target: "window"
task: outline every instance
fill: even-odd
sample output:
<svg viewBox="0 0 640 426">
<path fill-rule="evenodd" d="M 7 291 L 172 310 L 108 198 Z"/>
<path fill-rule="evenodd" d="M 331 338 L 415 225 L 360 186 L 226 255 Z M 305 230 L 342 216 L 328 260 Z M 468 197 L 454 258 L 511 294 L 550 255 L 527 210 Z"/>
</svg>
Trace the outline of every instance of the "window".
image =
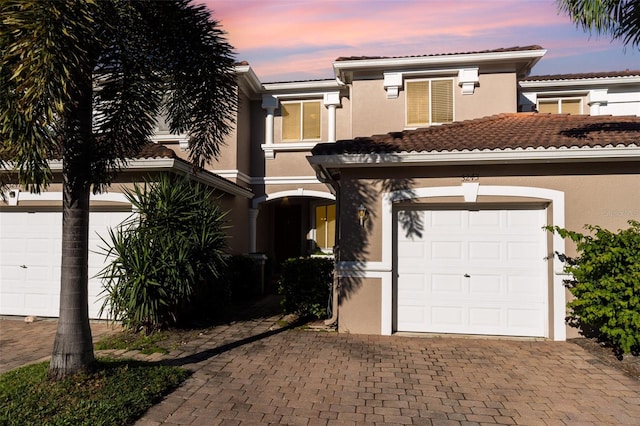
<svg viewBox="0 0 640 426">
<path fill-rule="evenodd" d="M 336 204 L 330 204 L 328 205 L 321 205 L 316 207 L 315 212 L 316 238 L 315 240 L 317 248 L 323 251 L 328 252 L 332 250 L 334 245 L 335 237 Z"/>
<path fill-rule="evenodd" d="M 538 100 L 538 112 L 543 113 L 549 113 L 556 114 L 560 113 L 565 114 L 582 114 L 582 103 L 580 99 L 572 99 L 560 99 Z"/>
<path fill-rule="evenodd" d="M 439 80 L 425 80 L 407 81 L 405 86 L 406 96 L 406 125 L 409 127 L 426 126 L 434 124 L 448 123 L 453 121 L 453 79 L 441 79 Z"/>
<path fill-rule="evenodd" d="M 320 118 L 321 114 L 320 101 L 304 101 L 302 102 L 283 102 L 281 107 L 282 115 L 282 141 L 320 140 Z"/>
</svg>

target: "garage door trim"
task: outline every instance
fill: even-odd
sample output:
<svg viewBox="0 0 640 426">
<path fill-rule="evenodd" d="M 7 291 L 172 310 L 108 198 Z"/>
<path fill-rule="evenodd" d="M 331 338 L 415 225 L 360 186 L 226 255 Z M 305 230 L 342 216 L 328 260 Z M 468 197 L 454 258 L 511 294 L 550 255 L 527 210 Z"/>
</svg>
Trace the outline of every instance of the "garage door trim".
<svg viewBox="0 0 640 426">
<path fill-rule="evenodd" d="M 395 233 L 394 274 L 394 332 L 415 332 L 544 337 L 549 336 L 548 264 L 545 260 L 548 252 L 547 236 L 541 228 L 547 222 L 546 203 L 506 204 L 480 204 L 400 203 L 394 210 Z M 405 226 L 409 218 L 416 226 L 416 232 L 409 232 L 414 228 Z"/>
<path fill-rule="evenodd" d="M 371 262 L 363 268 L 362 272 L 366 275 L 369 269 L 381 278 L 382 289 L 381 302 L 381 335 L 391 335 L 393 331 L 393 279 L 392 262 L 394 238 L 393 233 L 393 215 L 394 203 L 415 199 L 448 196 L 464 197 L 464 186 L 426 187 L 395 191 L 382 194 L 382 262 Z M 513 197 L 513 203 L 517 203 L 518 198 L 536 199 L 549 202 L 552 210 L 552 225 L 564 227 L 565 207 L 564 192 L 545 188 L 514 186 L 479 185 L 477 195 L 482 196 L 496 196 Z M 566 330 L 564 321 L 566 304 L 562 270 L 563 266 L 559 260 L 554 258 L 553 263 L 553 287 L 550 291 L 552 302 L 553 322 L 550 326 L 551 339 L 561 341 L 566 340 Z M 549 248 L 550 252 L 565 252 L 565 244 L 562 238 L 554 234 L 552 238 L 552 244 Z M 390 272 L 382 274 L 376 271 L 386 270 Z"/>
</svg>

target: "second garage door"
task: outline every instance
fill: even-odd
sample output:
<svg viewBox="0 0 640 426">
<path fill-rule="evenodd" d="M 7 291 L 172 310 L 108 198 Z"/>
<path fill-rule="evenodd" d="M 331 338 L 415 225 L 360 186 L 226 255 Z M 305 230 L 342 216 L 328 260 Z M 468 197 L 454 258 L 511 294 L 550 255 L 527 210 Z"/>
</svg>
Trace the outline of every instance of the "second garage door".
<svg viewBox="0 0 640 426">
<path fill-rule="evenodd" d="M 524 336 L 548 336 L 548 309 L 547 268 L 545 259 L 547 237 L 543 227 L 547 212 L 543 209 L 514 209 L 473 210 L 455 209 L 430 210 L 410 209 L 398 211 L 397 236 L 396 331 Z"/>
<path fill-rule="evenodd" d="M 8 211 L 0 213 L 0 308 L 0 315 L 34 315 L 46 317 L 57 317 L 59 313 L 60 270 L 61 250 L 62 213 L 49 211 L 19 212 Z M 108 228 L 113 228 L 129 216 L 131 212 L 112 211 L 108 212 L 92 212 L 90 216 L 89 249 L 89 318 L 97 318 L 102 303 L 100 299 L 103 287 L 101 281 L 94 276 L 105 266 L 105 258 L 100 247 L 104 246 L 100 236 L 106 237 Z"/>
</svg>

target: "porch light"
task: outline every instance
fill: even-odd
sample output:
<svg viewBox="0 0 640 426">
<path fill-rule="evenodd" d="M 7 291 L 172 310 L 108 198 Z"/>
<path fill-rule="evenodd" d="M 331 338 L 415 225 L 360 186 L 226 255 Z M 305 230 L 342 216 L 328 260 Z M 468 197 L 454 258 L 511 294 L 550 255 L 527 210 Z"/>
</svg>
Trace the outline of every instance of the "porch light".
<svg viewBox="0 0 640 426">
<path fill-rule="evenodd" d="M 368 216 L 368 212 L 366 208 L 361 204 L 360 204 L 357 209 L 357 215 L 360 226 L 364 226 L 364 223 Z"/>
</svg>

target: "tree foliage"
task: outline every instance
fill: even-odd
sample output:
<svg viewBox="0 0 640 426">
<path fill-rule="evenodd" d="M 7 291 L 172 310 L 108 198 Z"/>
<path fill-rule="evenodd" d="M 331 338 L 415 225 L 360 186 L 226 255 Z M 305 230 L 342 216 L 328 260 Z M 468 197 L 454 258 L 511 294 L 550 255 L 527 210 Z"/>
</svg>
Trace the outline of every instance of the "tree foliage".
<svg viewBox="0 0 640 426">
<path fill-rule="evenodd" d="M 558 7 L 561 12 L 568 14 L 576 25 L 587 31 L 600 35 L 606 34 L 611 35 L 613 39 L 622 40 L 625 45 L 640 47 L 640 1 L 636 0 L 557 0 Z"/>
<path fill-rule="evenodd" d="M 19 183 L 32 192 L 40 192 L 52 181 L 51 160 L 62 160 L 63 213 L 60 314 L 49 373 L 55 380 L 93 367 L 94 360 L 87 308 L 89 198 L 91 191 L 100 192 L 110 184 L 127 159 L 137 155 L 153 134 L 157 116 L 164 115 L 172 133 L 186 133 L 189 137 L 189 157 L 197 169 L 217 155 L 224 136 L 230 132 L 237 105 L 233 52 L 217 23 L 204 6 L 193 5 L 187 0 L 157 1 L 103 0 L 2 0 L 0 7 L 0 168 L 11 170 Z"/>
<path fill-rule="evenodd" d="M 52 178 L 47 160 L 60 155 L 71 142 L 73 129 L 65 129 L 83 88 L 80 83 L 87 77 L 91 79 L 90 97 L 93 108 L 92 135 L 82 146 L 71 146 L 73 153 L 82 153 L 89 162 L 89 182 L 97 192 L 110 183 L 125 159 L 136 155 L 152 134 L 158 114 L 165 114 L 172 133 L 189 133 L 190 160 L 199 167 L 219 154 L 219 146 L 233 122 L 236 105 L 233 51 L 217 24 L 203 6 L 191 6 L 187 0 L 134 2 L 122 0 L 101 1 L 5 0 L 0 7 L 0 39 L 3 55 L 0 61 L 0 128 L 3 141 L 3 160 L 16 166 L 20 183 L 36 193 L 42 190 Z"/>
<path fill-rule="evenodd" d="M 630 227 L 616 233 L 597 226 L 585 226 L 594 235 L 587 235 L 557 227 L 547 228 L 576 243 L 578 254 L 576 258 L 561 257 L 566 261 L 565 271 L 571 275 L 572 279 L 564 281 L 574 298 L 568 305 L 571 311 L 568 317 L 569 324 L 580 329 L 588 337 L 596 337 L 617 347 L 621 353 L 636 352 L 640 351 L 640 222 L 629 221 Z"/>
<path fill-rule="evenodd" d="M 183 178 L 178 180 L 162 174 L 156 181 L 147 181 L 143 184 L 135 184 L 133 190 L 125 190 L 125 195 L 137 212 L 120 227 L 110 231 L 105 250 L 111 262 L 100 274 L 105 283 L 105 297 L 103 307 L 112 319 L 121 321 L 124 326 L 136 331 L 142 329 L 148 334 L 156 330 L 176 323 L 189 313 L 191 304 L 204 295 L 212 293 L 208 289 L 215 286 L 225 264 L 224 251 L 226 247 L 225 216 L 217 204 L 212 190 Z"/>
</svg>

